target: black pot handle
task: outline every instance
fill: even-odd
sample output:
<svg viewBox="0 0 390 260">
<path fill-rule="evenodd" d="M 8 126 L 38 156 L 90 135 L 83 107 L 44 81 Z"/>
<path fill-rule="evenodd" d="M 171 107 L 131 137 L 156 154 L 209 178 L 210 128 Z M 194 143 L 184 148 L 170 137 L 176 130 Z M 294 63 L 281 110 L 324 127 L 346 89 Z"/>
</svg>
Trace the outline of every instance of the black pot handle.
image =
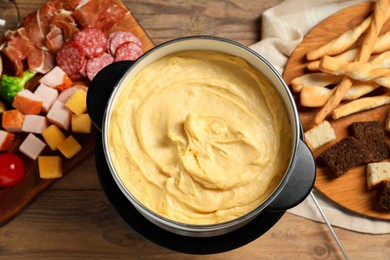
<svg viewBox="0 0 390 260">
<path fill-rule="evenodd" d="M 128 69 L 133 65 L 134 61 L 120 61 L 111 64 L 103 68 L 93 79 L 88 89 L 87 96 L 87 107 L 88 113 L 93 123 L 97 129 L 101 132 L 105 110 L 109 99 L 114 89 L 119 81 L 123 76 Z"/>
<path fill-rule="evenodd" d="M 285 186 L 274 200 L 269 204 L 265 210 L 272 211 L 281 211 L 289 209 L 301 203 L 309 194 L 313 188 L 316 176 L 316 168 L 315 161 L 311 152 L 307 145 L 300 139 L 299 142 L 297 157 L 297 161 L 292 173 L 290 177 Z"/>
</svg>

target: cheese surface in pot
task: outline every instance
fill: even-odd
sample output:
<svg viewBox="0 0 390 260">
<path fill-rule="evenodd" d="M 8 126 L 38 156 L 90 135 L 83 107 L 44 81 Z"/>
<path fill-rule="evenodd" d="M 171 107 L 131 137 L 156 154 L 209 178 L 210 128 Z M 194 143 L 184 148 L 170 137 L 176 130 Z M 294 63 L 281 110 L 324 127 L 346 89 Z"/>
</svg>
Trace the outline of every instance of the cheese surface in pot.
<svg viewBox="0 0 390 260">
<path fill-rule="evenodd" d="M 176 221 L 189 224 L 215 224 L 235 219 L 255 209 L 270 196 L 283 177 L 289 165 L 292 153 L 292 133 L 286 109 L 277 91 L 265 76 L 241 58 L 218 52 L 194 50 L 172 54 L 151 63 L 126 82 L 112 105 L 108 123 L 108 150 L 115 170 L 126 188 L 141 204 L 163 217 Z"/>
</svg>

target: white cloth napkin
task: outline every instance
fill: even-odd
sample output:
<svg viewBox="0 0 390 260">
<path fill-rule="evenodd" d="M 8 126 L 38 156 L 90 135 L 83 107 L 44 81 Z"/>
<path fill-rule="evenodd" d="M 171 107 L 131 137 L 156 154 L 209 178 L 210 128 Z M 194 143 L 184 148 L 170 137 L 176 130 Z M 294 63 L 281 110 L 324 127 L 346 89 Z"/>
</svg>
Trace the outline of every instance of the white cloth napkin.
<svg viewBox="0 0 390 260">
<path fill-rule="evenodd" d="M 281 75 L 289 57 L 296 47 L 302 40 L 307 33 L 321 21 L 336 12 L 350 6 L 367 1 L 361 0 L 290 0 L 285 0 L 279 4 L 265 11 L 262 17 L 262 40 L 250 47 L 256 51 L 270 62 L 277 70 Z M 348 212 L 334 203 L 318 192 L 314 191 L 317 199 L 329 221 L 332 225 L 359 232 L 377 234 L 390 233 L 390 221 L 377 220 Z M 289 210 L 290 213 L 310 219 L 323 222 L 323 219 L 310 196 L 303 202 L 294 208 Z"/>
</svg>

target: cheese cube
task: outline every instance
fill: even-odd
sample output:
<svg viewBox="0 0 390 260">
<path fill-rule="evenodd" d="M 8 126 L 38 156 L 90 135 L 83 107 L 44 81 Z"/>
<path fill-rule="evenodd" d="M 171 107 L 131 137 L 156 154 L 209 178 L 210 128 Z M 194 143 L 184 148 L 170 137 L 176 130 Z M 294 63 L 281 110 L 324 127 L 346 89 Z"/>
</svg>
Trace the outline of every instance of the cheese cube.
<svg viewBox="0 0 390 260">
<path fill-rule="evenodd" d="M 71 110 L 71 111 L 77 115 L 79 115 L 86 112 L 86 101 L 87 95 L 86 91 L 82 89 L 78 89 L 78 90 L 74 92 L 70 98 L 66 101 L 65 106 Z"/>
<path fill-rule="evenodd" d="M 37 115 L 25 115 L 25 118 L 23 123 L 22 130 L 24 132 L 28 132 L 32 133 L 41 134 L 43 130 L 47 128 L 48 126 L 48 121 L 46 117 L 45 116 Z"/>
<path fill-rule="evenodd" d="M 90 118 L 88 114 L 83 114 L 79 115 L 73 114 L 71 120 L 71 127 L 73 132 L 78 133 L 91 133 L 91 129 L 92 123 Z"/>
<path fill-rule="evenodd" d="M 58 178 L 62 177 L 63 173 L 62 172 L 62 161 L 61 157 L 57 156 L 39 156 L 38 159 L 39 174 L 41 179 L 49 179 Z"/>
<path fill-rule="evenodd" d="M 35 134 L 30 133 L 25 139 L 22 143 L 19 148 L 20 153 L 21 152 L 30 158 L 34 160 L 38 159 L 37 158 L 41 153 L 44 149 L 46 145 L 44 142 L 34 135 Z"/>
<path fill-rule="evenodd" d="M 69 159 L 71 158 L 81 150 L 82 148 L 81 146 L 74 137 L 70 135 L 70 136 L 65 139 L 61 144 L 59 144 L 58 148 L 63 155 L 67 158 Z"/>
<path fill-rule="evenodd" d="M 64 141 L 66 137 L 65 136 L 62 132 L 55 124 L 51 125 L 43 131 L 42 130 L 42 135 L 46 142 L 53 151 L 57 150 L 58 145 Z"/>
</svg>

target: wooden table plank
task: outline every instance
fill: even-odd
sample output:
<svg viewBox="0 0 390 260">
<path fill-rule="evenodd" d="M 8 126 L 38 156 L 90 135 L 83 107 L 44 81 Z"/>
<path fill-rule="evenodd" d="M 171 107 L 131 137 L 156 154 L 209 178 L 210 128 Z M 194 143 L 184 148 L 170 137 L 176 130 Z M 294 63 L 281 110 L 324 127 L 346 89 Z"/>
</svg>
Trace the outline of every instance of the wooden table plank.
<svg viewBox="0 0 390 260">
<path fill-rule="evenodd" d="M 0 229 L 0 259 L 23 259 L 60 258 L 73 259 L 81 258 L 106 259 L 267 259 L 342 259 L 342 256 L 325 225 L 288 214 L 284 215 L 274 228 L 261 237 L 247 245 L 232 251 L 220 254 L 203 256 L 195 256 L 178 253 L 162 248 L 140 237 L 119 218 L 109 204 L 102 191 L 96 175 L 96 167 L 92 156 L 51 187 L 15 219 Z M 170 0 L 166 1 L 156 0 L 135 1 L 124 1 L 134 15 L 154 42 L 156 44 L 178 37 L 196 34 L 210 34 L 232 39 L 247 45 L 257 42 L 260 37 L 261 14 L 267 8 L 282 1 L 280 0 L 219 0 L 215 1 L 201 0 Z M 371 235 L 358 233 L 336 228 L 337 233 L 351 259 L 387 259 L 390 253 L 390 235 Z M 42 0 L 18 0 L 23 15 L 34 10 L 45 2 Z"/>
</svg>

